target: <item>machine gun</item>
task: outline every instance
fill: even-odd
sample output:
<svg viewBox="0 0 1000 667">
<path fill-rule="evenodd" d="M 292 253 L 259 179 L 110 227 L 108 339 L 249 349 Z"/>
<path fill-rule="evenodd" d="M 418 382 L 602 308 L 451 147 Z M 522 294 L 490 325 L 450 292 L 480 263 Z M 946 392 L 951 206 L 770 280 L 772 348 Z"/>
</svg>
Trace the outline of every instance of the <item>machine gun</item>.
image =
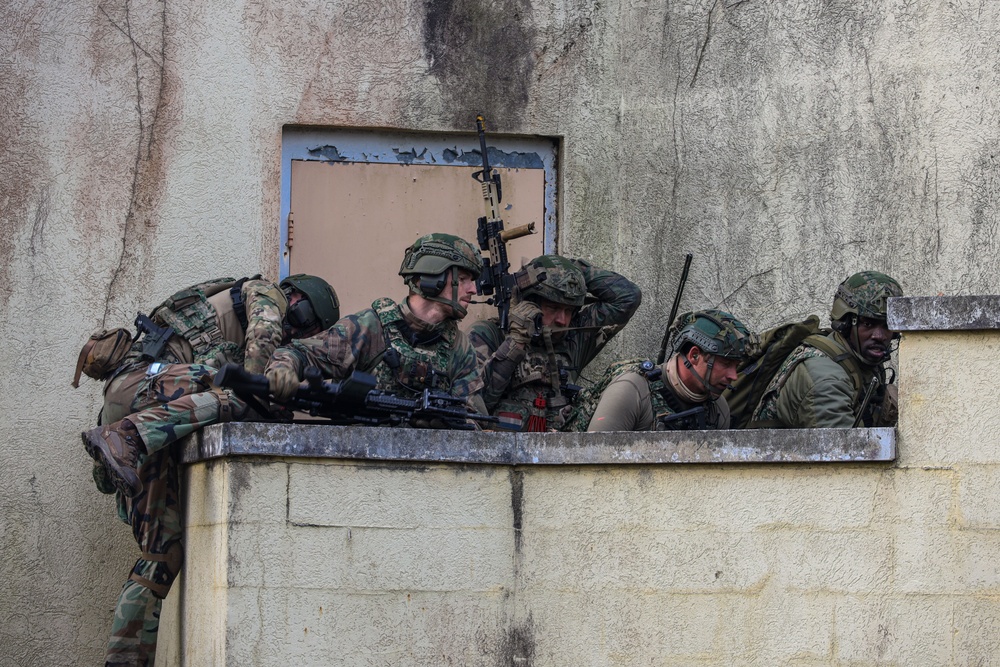
<svg viewBox="0 0 1000 667">
<path fill-rule="evenodd" d="M 499 214 L 499 205 L 502 199 L 501 175 L 490 166 L 485 134 L 485 118 L 478 114 L 476 121 L 482 157 L 482 169 L 473 173 L 472 177 L 481 184 L 485 203 L 486 216 L 478 218 L 477 239 L 481 250 L 489 253 L 489 257 L 484 257 L 484 268 L 477 282 L 478 294 L 490 297 L 486 302 L 497 307 L 501 328 L 506 333 L 509 329 L 509 311 L 512 294 L 518 277 L 510 274 L 506 246 L 508 241 L 534 233 L 534 222 L 506 230 Z"/>
<path fill-rule="evenodd" d="M 377 380 L 373 375 L 356 371 L 344 381 L 324 381 L 318 368 L 310 367 L 305 370 L 306 381 L 289 401 L 280 404 L 289 409 L 306 412 L 312 416 L 328 419 L 335 424 L 361 424 L 381 426 L 409 425 L 414 422 L 424 422 L 451 429 L 474 430 L 475 426 L 469 420 L 480 422 L 498 422 L 497 418 L 468 412 L 465 408 L 466 399 L 425 388 L 419 396 L 412 398 L 403 398 L 392 393 L 376 389 Z M 271 400 L 269 382 L 266 376 L 248 373 L 241 364 L 227 364 L 216 374 L 214 382 L 216 386 L 228 388 L 252 405 Z"/>
</svg>

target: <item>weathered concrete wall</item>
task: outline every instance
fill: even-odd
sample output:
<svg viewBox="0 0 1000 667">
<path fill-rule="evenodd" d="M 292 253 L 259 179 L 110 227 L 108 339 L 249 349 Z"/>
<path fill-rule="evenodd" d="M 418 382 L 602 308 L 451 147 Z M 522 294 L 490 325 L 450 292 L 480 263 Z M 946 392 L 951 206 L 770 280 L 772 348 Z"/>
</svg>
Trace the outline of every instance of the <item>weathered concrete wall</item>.
<svg viewBox="0 0 1000 667">
<path fill-rule="evenodd" d="M 916 331 L 912 316 L 901 315 L 901 396 L 898 459 L 893 463 L 864 443 L 891 437 L 891 429 L 800 431 L 797 444 L 783 443 L 787 463 L 775 464 L 770 433 L 589 434 L 587 447 L 559 434 L 442 434 L 450 446 L 436 450 L 425 433 L 357 428 L 218 425 L 186 448 L 187 480 L 189 539 L 185 579 L 167 605 L 164 623 L 180 631 L 161 654 L 167 665 L 710 665 L 905 665 L 909 667 L 993 664 L 1000 647 L 1000 541 L 996 489 L 1000 467 L 1000 414 L 994 409 L 988 370 L 1000 363 L 1000 331 Z M 754 464 L 718 465 L 735 451 Z M 831 463 L 793 462 L 804 451 Z M 970 309 L 948 321 L 968 322 Z M 852 462 L 864 451 L 873 462 Z"/>
<path fill-rule="evenodd" d="M 0 646 L 16 663 L 39 664 L 96 663 L 106 624 L 93 609 L 108 610 L 132 554 L 106 500 L 94 495 L 76 432 L 93 422 L 100 400 L 97 384 L 66 393 L 78 345 L 94 327 L 119 325 L 178 286 L 213 275 L 277 271 L 280 127 L 292 123 L 463 132 L 483 110 L 502 132 L 562 136 L 560 248 L 613 266 L 643 284 L 647 298 L 634 323 L 614 342 L 610 354 L 646 354 L 655 345 L 684 251 L 698 253 L 684 306 L 726 306 L 757 327 L 827 309 L 834 284 L 855 269 L 871 267 L 891 272 L 913 294 L 994 293 L 997 282 L 997 78 L 995 59 L 1000 7 L 980 2 L 931 3 L 838 2 L 542 3 L 453 0 L 366 3 L 330 1 L 213 3 L 182 1 L 13 0 L 0 8 L 0 328 L 7 343 L 0 352 L 0 412 L 10 445 L 0 472 L 0 577 L 17 584 L 0 590 Z"/>
</svg>

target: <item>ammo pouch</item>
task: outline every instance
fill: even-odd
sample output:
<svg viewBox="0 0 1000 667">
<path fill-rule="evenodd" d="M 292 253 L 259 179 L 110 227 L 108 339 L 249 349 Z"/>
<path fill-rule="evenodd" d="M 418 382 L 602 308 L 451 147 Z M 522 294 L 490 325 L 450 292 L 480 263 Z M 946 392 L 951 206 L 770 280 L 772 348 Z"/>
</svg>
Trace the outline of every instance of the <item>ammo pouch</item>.
<svg viewBox="0 0 1000 667">
<path fill-rule="evenodd" d="M 72 385 L 75 389 L 78 385 L 82 373 L 96 380 L 102 380 L 116 370 L 126 358 L 133 340 L 131 331 L 122 328 L 104 329 L 92 334 L 81 350 L 78 360 Z"/>
</svg>

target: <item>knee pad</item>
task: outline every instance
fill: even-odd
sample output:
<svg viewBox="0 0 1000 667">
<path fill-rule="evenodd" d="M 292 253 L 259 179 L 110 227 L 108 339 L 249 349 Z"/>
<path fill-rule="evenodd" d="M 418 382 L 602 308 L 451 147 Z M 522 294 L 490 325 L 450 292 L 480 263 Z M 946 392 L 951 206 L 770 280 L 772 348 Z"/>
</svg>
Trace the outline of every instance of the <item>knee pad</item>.
<svg viewBox="0 0 1000 667">
<path fill-rule="evenodd" d="M 147 588 L 157 597 L 161 599 L 166 597 L 183 564 L 183 545 L 179 542 L 174 542 L 162 553 L 151 553 L 143 552 L 141 557 L 136 563 L 129 578 L 139 584 Z"/>
</svg>

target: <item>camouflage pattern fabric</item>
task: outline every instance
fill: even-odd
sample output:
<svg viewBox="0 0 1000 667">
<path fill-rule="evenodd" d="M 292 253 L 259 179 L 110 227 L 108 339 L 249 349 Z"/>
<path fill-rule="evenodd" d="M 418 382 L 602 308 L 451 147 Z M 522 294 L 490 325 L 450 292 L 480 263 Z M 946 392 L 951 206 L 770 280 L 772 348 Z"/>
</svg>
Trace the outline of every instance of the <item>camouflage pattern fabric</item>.
<svg viewBox="0 0 1000 667">
<path fill-rule="evenodd" d="M 838 320 L 847 314 L 854 314 L 863 317 L 885 320 L 887 315 L 887 298 L 903 296 L 902 288 L 896 280 L 883 273 L 872 271 L 862 271 L 849 277 L 839 285 L 836 291 L 831 312 L 831 320 Z"/>
<path fill-rule="evenodd" d="M 879 417 L 885 390 L 885 372 L 882 367 L 858 364 L 852 349 L 839 333 L 833 332 L 825 336 L 810 336 L 787 357 L 771 380 L 749 424 L 750 428 L 780 428 L 851 427 L 861 406 L 865 388 L 874 376 L 878 381 L 878 387 L 862 421 L 865 426 L 888 425 Z M 781 415 L 783 402 L 787 410 L 795 414 L 794 421 L 790 422 Z M 796 405 L 790 405 L 793 396 L 805 397 L 793 399 Z"/>
<path fill-rule="evenodd" d="M 210 345 L 200 354 L 190 342 L 175 335 L 160 361 L 160 372 L 147 375 L 148 363 L 140 360 L 141 342 L 134 344 L 123 370 L 106 383 L 101 423 L 108 424 L 128 418 L 136 427 L 148 451 L 140 455 L 137 468 L 144 489 L 134 499 L 116 494 L 119 519 L 130 525 L 141 555 L 133 568 L 116 605 L 108 651 L 108 664 L 153 665 L 161 597 L 165 597 L 181 566 L 183 537 L 179 505 L 180 488 L 175 453 L 168 445 L 207 425 L 247 417 L 248 407 L 234 395 L 211 387 L 217 364 L 242 361 L 250 372 L 262 372 L 269 353 L 281 342 L 282 320 L 288 304 L 278 287 L 264 281 L 247 281 L 241 289 L 248 316 L 245 330 L 232 313 L 232 299 L 224 291 L 207 298 L 214 312 L 214 324 L 226 339 L 227 345 Z M 108 491 L 106 474 L 101 467 L 94 474 L 99 490 Z M 199 329 L 192 323 L 190 332 Z"/>
<path fill-rule="evenodd" d="M 114 613 L 106 658 L 108 665 L 154 665 L 157 633 L 162 601 L 180 570 L 182 555 L 182 526 L 179 501 L 178 468 L 173 451 L 166 449 L 144 458 L 138 470 L 144 488 L 136 497 L 129 499 L 119 494 L 117 498 L 120 514 L 132 527 L 134 537 L 143 555 L 136 562 L 119 596 Z"/>
<path fill-rule="evenodd" d="M 484 384 L 483 396 L 491 415 L 500 416 L 502 427 L 511 430 L 524 430 L 533 411 L 535 399 L 541 396 L 546 400 L 545 418 L 548 428 L 561 428 L 568 414 L 567 400 L 553 391 L 553 374 L 558 383 L 560 369 L 565 369 L 567 382 L 576 383 L 580 373 L 598 354 L 612 337 L 625 326 L 641 302 L 641 291 L 638 286 L 617 273 L 597 268 L 584 260 L 570 259 L 585 277 L 587 292 L 596 298 L 596 302 L 582 307 L 574 316 L 569 326 L 582 329 L 569 331 L 563 339 L 553 343 L 552 359 L 543 342 L 532 342 L 526 349 L 505 336 L 496 318 L 477 322 L 471 328 L 469 334 L 476 351 Z"/>
<path fill-rule="evenodd" d="M 452 319 L 432 326 L 416 318 L 406 304 L 396 304 L 392 299 L 385 298 L 374 301 L 371 308 L 343 318 L 335 325 L 315 337 L 297 340 L 275 352 L 267 368 L 292 368 L 301 378 L 306 367 L 315 365 L 327 379 L 342 380 L 356 370 L 373 373 L 378 379 L 378 388 L 410 397 L 430 386 L 458 397 L 470 397 L 483 387 L 477 368 L 475 352 L 468 339 Z"/>
</svg>

